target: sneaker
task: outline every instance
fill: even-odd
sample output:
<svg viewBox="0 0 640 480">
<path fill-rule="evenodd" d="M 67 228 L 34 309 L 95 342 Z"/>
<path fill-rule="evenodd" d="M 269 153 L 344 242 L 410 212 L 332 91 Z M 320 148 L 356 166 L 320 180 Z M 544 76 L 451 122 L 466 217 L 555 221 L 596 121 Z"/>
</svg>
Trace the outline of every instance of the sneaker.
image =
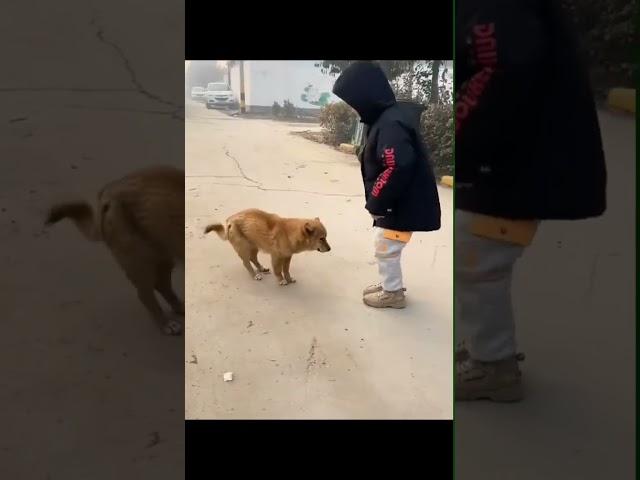
<svg viewBox="0 0 640 480">
<path fill-rule="evenodd" d="M 456 373 L 455 396 L 456 401 L 465 401 L 486 399 L 498 402 L 514 402 L 522 400 L 523 396 L 521 374 L 517 363 L 524 360 L 524 355 L 520 353 L 502 360 L 491 362 L 483 362 L 468 358 L 462 361 L 456 362 Z"/>
<path fill-rule="evenodd" d="M 369 295 L 370 294 L 379 292 L 383 290 L 382 284 L 378 282 L 378 284 L 371 285 L 367 287 L 363 290 L 363 296 Z M 406 291 L 406 287 L 401 290 Z"/>
<path fill-rule="evenodd" d="M 462 340 L 455 346 L 454 355 L 455 361 L 456 363 L 465 361 L 469 358 L 469 354 L 464 340 Z"/>
<path fill-rule="evenodd" d="M 406 304 L 404 290 L 399 290 L 394 292 L 390 292 L 382 290 L 363 296 L 363 302 L 367 305 L 376 308 L 405 308 Z"/>
<path fill-rule="evenodd" d="M 455 348 L 454 353 L 455 362 L 463 362 L 469 358 L 469 351 L 468 353 L 467 345 L 465 340 L 461 340 L 460 342 L 456 344 Z M 525 357 L 523 353 L 517 353 L 516 356 L 518 357 L 519 361 L 523 361 Z"/>
</svg>

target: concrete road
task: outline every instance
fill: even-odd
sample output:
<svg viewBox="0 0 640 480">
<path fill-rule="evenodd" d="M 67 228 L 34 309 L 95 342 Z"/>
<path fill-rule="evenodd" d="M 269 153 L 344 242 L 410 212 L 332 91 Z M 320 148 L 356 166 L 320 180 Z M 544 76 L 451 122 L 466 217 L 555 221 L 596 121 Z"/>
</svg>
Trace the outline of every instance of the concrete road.
<svg viewBox="0 0 640 480">
<path fill-rule="evenodd" d="M 635 124 L 631 116 L 601 112 L 600 118 L 608 169 L 608 209 L 603 217 L 587 221 L 543 223 L 537 237 L 516 268 L 513 291 L 520 348 L 528 357 L 522 365 L 526 390 L 526 401 L 513 405 L 500 405 L 488 403 L 456 403 L 456 471 L 458 480 L 532 479 L 634 479 L 635 433 L 635 247 Z"/>
<path fill-rule="evenodd" d="M 72 225 L 63 223 L 48 231 L 43 230 L 44 213 L 53 201 L 77 197 L 93 199 L 100 186 L 136 168 L 158 163 L 183 166 L 182 102 L 183 2 L 149 8 L 139 3 L 66 1 L 12 3 L 0 18 L 0 31 L 7 37 L 0 45 L 0 54 L 7 64 L 0 76 L 0 246 L 0 316 L 3 333 L 0 337 L 0 479 L 184 479 L 184 427 L 183 338 L 160 335 L 137 299 L 135 293 L 103 245 L 86 242 Z M 174 283 L 182 292 L 183 274 L 179 271 Z M 148 52 L 157 52 L 163 59 L 155 62 Z"/>
<path fill-rule="evenodd" d="M 289 133 L 310 128 L 308 124 L 301 125 L 262 120 L 237 119 L 193 103 L 186 111 L 186 281 L 187 313 L 185 347 L 186 417 L 192 419 L 269 418 L 304 419 L 452 419 L 452 191 L 440 189 L 444 226 L 439 232 L 416 234 L 406 249 L 403 262 L 409 305 L 405 310 L 372 310 L 362 304 L 361 289 L 377 280 L 377 268 L 373 261 L 371 220 L 365 209 L 357 158 Z M 209 223 L 222 220 L 241 209 L 256 207 L 290 217 L 319 217 L 328 229 L 329 253 L 308 252 L 294 257 L 291 269 L 298 283 L 281 288 L 271 275 L 260 282 L 251 279 L 230 245 L 213 234 L 205 237 L 202 230 Z M 234 381 L 223 383 L 224 372 L 234 373 Z"/>
</svg>

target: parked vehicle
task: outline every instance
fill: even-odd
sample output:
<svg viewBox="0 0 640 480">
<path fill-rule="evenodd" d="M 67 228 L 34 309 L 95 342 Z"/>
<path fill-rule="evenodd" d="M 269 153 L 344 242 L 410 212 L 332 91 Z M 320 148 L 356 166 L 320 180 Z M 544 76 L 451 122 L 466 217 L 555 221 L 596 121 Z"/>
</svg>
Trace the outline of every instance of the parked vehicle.
<svg viewBox="0 0 640 480">
<path fill-rule="evenodd" d="M 208 109 L 215 108 L 228 108 L 237 107 L 238 103 L 236 96 L 231 90 L 228 84 L 224 83 L 208 83 L 205 95 L 206 106 Z"/>
<path fill-rule="evenodd" d="M 205 96 L 205 88 L 196 86 L 191 88 L 191 98 L 194 100 L 200 101 L 204 100 Z"/>
</svg>

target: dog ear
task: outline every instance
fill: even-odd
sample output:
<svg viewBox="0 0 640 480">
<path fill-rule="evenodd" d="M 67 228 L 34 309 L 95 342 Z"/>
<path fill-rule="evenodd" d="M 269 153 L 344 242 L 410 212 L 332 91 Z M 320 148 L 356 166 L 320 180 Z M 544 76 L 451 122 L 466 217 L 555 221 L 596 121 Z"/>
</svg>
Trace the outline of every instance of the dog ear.
<svg viewBox="0 0 640 480">
<path fill-rule="evenodd" d="M 313 234 L 314 232 L 314 227 L 310 222 L 306 222 L 304 226 L 304 231 L 309 235 Z"/>
</svg>

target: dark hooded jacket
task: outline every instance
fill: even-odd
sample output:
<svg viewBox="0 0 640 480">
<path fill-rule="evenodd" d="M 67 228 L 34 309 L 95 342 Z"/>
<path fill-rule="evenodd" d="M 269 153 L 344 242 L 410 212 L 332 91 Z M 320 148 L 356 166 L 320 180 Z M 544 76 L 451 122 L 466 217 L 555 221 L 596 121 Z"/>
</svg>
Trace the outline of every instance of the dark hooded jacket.
<svg viewBox="0 0 640 480">
<path fill-rule="evenodd" d="M 333 93 L 357 111 L 366 127 L 366 142 L 359 156 L 366 200 L 365 208 L 373 215 L 384 217 L 374 221 L 374 226 L 399 231 L 431 231 L 440 229 L 440 206 L 435 178 L 428 154 L 420 136 L 420 116 L 424 108 L 420 105 L 407 102 L 397 102 L 386 76 L 379 66 L 371 62 L 355 62 L 346 69 L 334 83 Z"/>
<path fill-rule="evenodd" d="M 577 37 L 564 12 L 555 0 L 461 0 L 457 3 L 456 22 L 456 189 L 455 194 L 456 208 L 494 216 L 517 219 L 578 219 L 601 215 L 606 208 L 606 169 L 596 109 L 585 63 L 579 53 Z"/>
</svg>

